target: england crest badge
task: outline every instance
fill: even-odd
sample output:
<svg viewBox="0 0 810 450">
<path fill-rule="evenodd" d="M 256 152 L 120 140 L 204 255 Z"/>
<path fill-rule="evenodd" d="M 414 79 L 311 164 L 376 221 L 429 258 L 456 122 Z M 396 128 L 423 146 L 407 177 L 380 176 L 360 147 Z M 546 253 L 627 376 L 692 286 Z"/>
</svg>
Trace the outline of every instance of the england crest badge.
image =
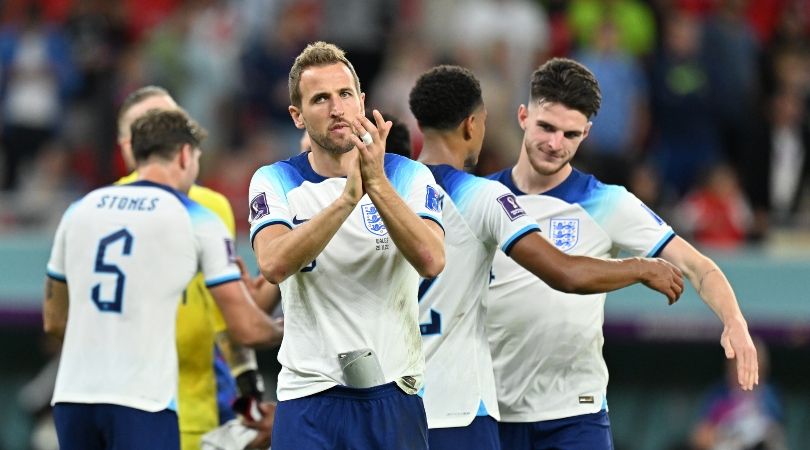
<svg viewBox="0 0 810 450">
<path fill-rule="evenodd" d="M 551 242 L 560 250 L 565 252 L 571 249 L 577 244 L 579 235 L 579 219 L 563 219 L 551 219 L 549 230 Z"/>
<path fill-rule="evenodd" d="M 360 206 L 363 214 L 364 224 L 368 231 L 376 235 L 383 236 L 387 234 L 387 229 L 376 207 L 373 203 L 365 204 Z"/>
</svg>

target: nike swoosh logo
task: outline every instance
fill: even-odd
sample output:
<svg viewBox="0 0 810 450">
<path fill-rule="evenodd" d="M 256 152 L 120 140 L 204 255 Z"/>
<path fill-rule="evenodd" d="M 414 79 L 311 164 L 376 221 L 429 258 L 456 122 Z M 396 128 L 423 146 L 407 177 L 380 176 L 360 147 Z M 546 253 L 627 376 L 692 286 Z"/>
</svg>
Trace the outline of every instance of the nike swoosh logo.
<svg viewBox="0 0 810 450">
<path fill-rule="evenodd" d="M 306 222 L 310 220 L 311 219 L 297 219 L 297 215 L 292 218 L 292 221 L 294 225 L 298 225 Z"/>
</svg>

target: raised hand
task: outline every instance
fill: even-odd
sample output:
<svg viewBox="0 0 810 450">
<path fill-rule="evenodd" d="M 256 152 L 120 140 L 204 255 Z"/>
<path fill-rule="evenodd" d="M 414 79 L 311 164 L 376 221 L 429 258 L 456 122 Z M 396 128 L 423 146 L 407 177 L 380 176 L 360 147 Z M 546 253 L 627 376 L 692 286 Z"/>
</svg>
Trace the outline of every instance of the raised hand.
<svg viewBox="0 0 810 450">
<path fill-rule="evenodd" d="M 347 181 L 343 193 L 344 199 L 352 205 L 356 205 L 358 203 L 365 193 L 363 184 L 364 180 L 360 165 L 360 158 L 355 152 L 354 154 L 350 154 L 344 159 L 343 164 L 346 165 Z"/>
<path fill-rule="evenodd" d="M 374 110 L 373 113 L 376 123 L 373 123 L 361 114 L 356 117 L 352 124 L 355 135 L 351 137 L 358 150 L 360 168 L 362 175 L 364 189 L 368 190 L 377 183 L 385 179 L 384 165 L 385 145 L 386 139 L 392 126 L 392 121 L 385 121 L 381 114 L 378 110 Z M 367 132 L 371 137 L 371 144 L 366 143 L 361 139 Z"/>
</svg>

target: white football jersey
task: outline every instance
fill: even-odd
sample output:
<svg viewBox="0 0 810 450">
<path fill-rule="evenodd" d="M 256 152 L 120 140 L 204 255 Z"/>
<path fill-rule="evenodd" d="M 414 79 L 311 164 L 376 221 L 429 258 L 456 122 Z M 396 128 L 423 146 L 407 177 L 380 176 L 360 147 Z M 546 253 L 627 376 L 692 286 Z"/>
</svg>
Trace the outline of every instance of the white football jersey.
<svg viewBox="0 0 810 450">
<path fill-rule="evenodd" d="M 429 428 L 460 427 L 469 425 L 478 414 L 499 418 L 492 363 L 485 328 L 485 314 L 483 299 L 486 294 L 493 257 L 499 248 L 508 254 L 514 244 L 528 234 L 539 231 L 538 225 L 526 214 L 506 187 L 499 183 L 469 174 L 447 165 L 430 166 L 441 192 L 445 230 L 446 265 L 444 270 L 437 278 L 421 280 L 419 293 L 420 325 L 426 362 L 424 390 L 423 395 Z"/>
<path fill-rule="evenodd" d="M 167 186 L 146 181 L 139 181 L 131 184 L 101 188 L 89 193 L 66 211 L 57 230 L 47 270 L 50 278 L 67 282 L 69 298 L 68 319 L 52 404 L 63 402 L 115 404 L 152 412 L 175 407 L 178 374 L 175 341 L 175 323 L 177 307 L 187 284 L 198 271 L 202 272 L 209 287 L 240 279 L 232 240 L 226 227 L 215 214 Z"/>
<path fill-rule="evenodd" d="M 377 354 L 386 382 L 395 381 L 407 393 L 416 393 L 421 386 L 424 363 L 419 332 L 417 295 L 419 275 L 398 250 L 374 204 L 366 194 L 316 259 L 280 284 L 285 321 L 285 332 L 278 358 L 282 366 L 278 381 L 278 400 L 288 400 L 314 394 L 339 384 L 345 384 L 338 360 L 338 354 L 369 347 Z M 307 221 L 332 203 L 342 194 L 346 181 L 344 177 L 326 178 L 314 172 L 308 160 L 309 152 L 258 169 L 251 180 L 249 197 L 250 203 L 251 243 L 261 228 L 280 223 L 292 229 Z M 385 173 L 397 192 L 417 215 L 441 223 L 441 209 L 438 200 L 438 189 L 429 170 L 422 164 L 397 155 L 385 154 Z"/>
<path fill-rule="evenodd" d="M 502 253 L 495 256 L 487 306 L 487 328 L 495 371 L 501 420 L 507 422 L 531 422 L 556 419 L 597 412 L 607 408 L 606 394 L 608 371 L 602 355 L 605 294 L 579 295 L 562 293 L 553 289 Z M 602 184 L 592 176 L 575 170 L 563 183 L 541 195 L 525 195 L 513 183 L 510 168 L 489 176 L 505 184 L 517 197 L 519 202 L 541 227 L 543 235 L 559 249 L 569 254 L 608 258 L 616 256 L 622 250 L 633 255 L 655 257 L 674 236 L 672 229 L 637 198 L 622 187 Z"/>
</svg>

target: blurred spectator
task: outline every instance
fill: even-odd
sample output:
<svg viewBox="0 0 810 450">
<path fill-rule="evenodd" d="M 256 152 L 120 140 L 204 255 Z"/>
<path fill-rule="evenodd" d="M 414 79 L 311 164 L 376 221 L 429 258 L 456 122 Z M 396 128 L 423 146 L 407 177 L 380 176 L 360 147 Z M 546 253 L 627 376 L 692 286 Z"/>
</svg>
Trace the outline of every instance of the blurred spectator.
<svg viewBox="0 0 810 450">
<path fill-rule="evenodd" d="M 46 24 L 42 19 L 39 2 L 32 2 L 27 5 L 22 21 L 9 23 L 0 29 L 0 65 L 2 69 L 0 91 L 0 106 L 2 110 L 2 144 L 5 156 L 2 186 L 3 190 L 15 190 L 18 184 L 20 165 L 33 159 L 42 147 L 57 136 L 66 104 L 79 82 L 71 56 L 67 38 L 59 27 Z"/>
<path fill-rule="evenodd" d="M 527 102 L 529 95 L 527 82 L 533 70 L 546 58 L 549 42 L 549 23 L 545 12 L 537 3 L 526 0 L 475 0 L 463 2 L 449 2 L 457 6 L 449 16 L 427 17 L 428 20 L 440 21 L 444 32 L 435 34 L 437 40 L 443 37 L 450 46 L 452 61 L 444 61 L 467 67 L 479 78 L 488 112 L 488 125 L 482 153 L 486 162 L 488 150 L 495 150 L 507 160 L 516 160 L 522 136 L 514 121 L 518 104 Z M 476 170 L 482 170 L 481 162 Z"/>
<path fill-rule="evenodd" d="M 76 95 L 75 101 L 70 105 L 65 123 L 65 139 L 73 147 L 79 147 L 86 157 L 87 167 L 83 174 L 87 179 L 89 188 L 110 182 L 116 178 L 111 176 L 114 154 L 116 126 L 115 82 L 119 58 L 127 41 L 123 21 L 120 17 L 120 3 L 100 0 L 77 0 L 70 12 L 65 25 L 73 59 L 83 82 Z"/>
<path fill-rule="evenodd" d="M 757 220 L 756 230 L 760 237 L 766 235 L 770 222 L 779 225 L 788 225 L 793 223 L 801 203 L 802 197 L 810 186 L 810 164 L 808 164 L 808 151 L 810 151 L 810 120 L 808 122 L 806 94 L 787 88 L 777 90 L 770 100 L 768 118 L 758 129 L 758 134 L 752 150 L 746 158 L 750 170 L 747 177 L 746 187 L 755 209 Z"/>
<path fill-rule="evenodd" d="M 767 380 L 769 359 L 767 348 L 761 340 L 754 339 L 758 355 L 760 371 L 759 385 L 752 391 L 743 391 L 738 388 L 736 366 L 733 360 L 726 360 L 726 379 L 715 386 L 706 394 L 700 418 L 692 433 L 692 443 L 694 450 L 786 450 L 783 425 L 783 406 L 775 387 Z"/>
<path fill-rule="evenodd" d="M 701 45 L 710 89 L 711 112 L 717 124 L 724 156 L 739 169 L 746 163 L 741 157 L 747 153 L 746 147 L 751 144 L 753 127 L 755 114 L 751 114 L 758 109 L 761 84 L 759 76 L 759 47 L 755 32 L 745 16 L 745 10 L 748 0 L 718 0 L 718 10 L 706 17 Z"/>
<path fill-rule="evenodd" d="M 399 0 L 321 0 L 321 25 L 319 39 L 334 43 L 345 50 L 354 67 L 358 77 L 367 86 L 371 86 L 381 69 L 390 35 L 397 23 L 399 8 Z M 366 90 L 361 84 L 361 90 Z"/>
<path fill-rule="evenodd" d="M 240 97 L 239 130 L 245 134 L 262 133 L 263 128 L 273 130 L 285 155 L 290 156 L 295 154 L 295 143 L 302 133 L 290 122 L 288 108 L 290 102 L 288 84 L 289 68 L 295 58 L 306 45 L 315 38 L 319 24 L 319 6 L 312 1 L 299 1 L 280 6 L 277 26 L 267 26 L 246 42 L 240 56 L 241 78 L 238 94 Z"/>
<path fill-rule="evenodd" d="M 693 186 L 700 169 L 713 165 L 720 157 L 719 137 L 713 115 L 710 110 L 710 88 L 708 76 L 700 51 L 701 29 L 695 18 L 681 13 L 673 12 L 665 17 L 662 48 L 655 53 L 651 74 L 652 117 L 655 125 L 651 145 L 651 158 L 662 178 L 662 194 L 680 197 Z"/>
<path fill-rule="evenodd" d="M 577 162 L 586 171 L 593 174 L 602 181 L 609 184 L 627 185 L 634 158 L 641 153 L 641 147 L 648 131 L 649 119 L 648 99 L 646 74 L 635 57 L 620 47 L 618 31 L 611 19 L 606 18 L 598 25 L 594 42 L 589 46 L 581 49 L 575 58 L 592 70 L 602 89 L 602 108 L 594 119 L 590 132 L 577 156 Z"/>
<path fill-rule="evenodd" d="M 692 235 L 692 241 L 700 246 L 726 250 L 730 250 L 744 244 L 752 223 L 752 215 L 751 210 L 739 184 L 736 174 L 730 166 L 718 165 L 710 169 L 702 185 L 693 190 L 686 196 L 678 207 L 677 219 L 680 223 L 679 231 Z"/>
<path fill-rule="evenodd" d="M 656 28 L 653 12 L 647 4 L 638 0 L 573 0 L 569 8 L 569 23 L 579 46 L 593 46 L 598 38 L 599 24 L 608 17 L 615 25 L 618 33 L 619 46 L 625 51 L 635 56 L 644 56 L 652 51 L 656 37 Z"/>
</svg>

